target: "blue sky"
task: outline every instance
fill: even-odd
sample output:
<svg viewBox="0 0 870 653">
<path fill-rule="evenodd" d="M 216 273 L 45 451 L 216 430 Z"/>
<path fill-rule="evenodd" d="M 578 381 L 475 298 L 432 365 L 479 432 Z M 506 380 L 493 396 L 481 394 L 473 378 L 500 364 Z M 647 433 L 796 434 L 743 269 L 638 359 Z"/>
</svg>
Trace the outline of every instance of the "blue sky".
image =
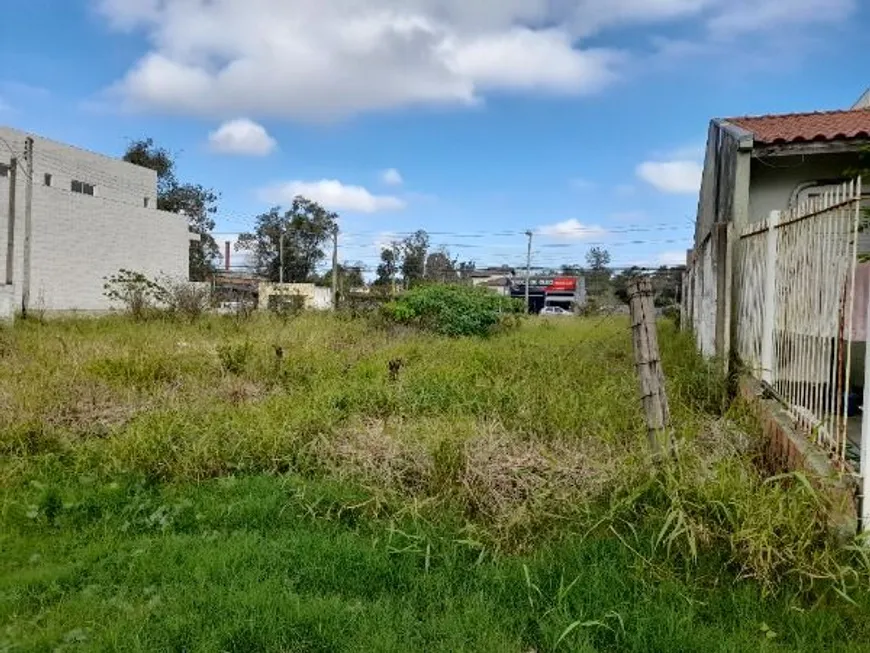
<svg viewBox="0 0 870 653">
<path fill-rule="evenodd" d="M 230 236 L 251 226 L 253 216 L 302 192 L 341 213 L 343 259 L 376 263 L 379 243 L 423 227 L 462 260 L 519 265 L 525 260 L 525 229 L 534 230 L 534 265 L 580 262 L 592 244 L 604 244 L 616 265 L 678 263 L 690 243 L 706 129 L 710 117 L 848 108 L 870 82 L 870 3 L 858 0 L 68 0 L 16 2 L 0 24 L 0 122 L 106 154 L 121 155 L 128 140 L 148 136 L 177 154 L 179 178 L 213 187 L 222 194 L 217 231 Z"/>
</svg>

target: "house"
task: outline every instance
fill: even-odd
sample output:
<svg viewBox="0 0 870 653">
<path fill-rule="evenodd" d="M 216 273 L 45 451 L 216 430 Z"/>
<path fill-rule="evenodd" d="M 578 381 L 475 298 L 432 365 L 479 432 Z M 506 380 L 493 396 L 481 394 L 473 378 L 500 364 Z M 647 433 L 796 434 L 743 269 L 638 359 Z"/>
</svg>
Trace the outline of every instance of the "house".
<svg viewBox="0 0 870 653">
<path fill-rule="evenodd" d="M 785 431 L 773 441 L 779 457 L 790 462 L 809 459 L 802 452 L 808 444 L 821 447 L 838 470 L 855 472 L 861 458 L 864 524 L 870 523 L 870 410 L 860 411 L 861 396 L 870 397 L 870 367 L 866 343 L 870 329 L 870 264 L 861 262 L 870 251 L 870 233 L 862 227 L 870 192 L 870 179 L 861 181 L 858 170 L 870 167 L 870 109 L 866 95 L 852 109 L 717 119 L 710 123 L 692 250 L 688 254 L 683 286 L 682 324 L 693 330 L 700 350 L 768 388 L 791 420 L 788 427 L 803 437 L 799 444 Z"/>
<path fill-rule="evenodd" d="M 111 307 L 103 294 L 104 279 L 124 268 L 152 277 L 188 278 L 189 242 L 198 237 L 190 233 L 185 217 L 156 209 L 157 179 L 155 171 L 0 125 L 0 260 L 4 261 L 0 269 L 0 316 L 26 308 L 41 311 L 104 311 Z M 29 174 L 28 151 L 32 152 L 32 179 Z M 28 194 L 32 197 L 28 216 Z"/>
<path fill-rule="evenodd" d="M 862 163 L 861 154 L 870 144 L 870 108 L 716 119 L 710 122 L 694 238 L 694 248 L 689 254 L 688 265 L 696 269 L 692 288 L 684 288 L 683 296 L 687 298 L 684 316 L 694 328 L 700 349 L 706 354 L 727 357 L 730 350 L 729 308 L 732 277 L 723 271 L 729 263 L 726 229 L 731 228 L 733 253 L 735 237 L 749 225 L 767 219 L 772 212 L 794 209 L 835 189 Z M 867 235 L 861 235 L 860 249 L 869 249 Z M 870 179 L 863 193 L 870 191 Z"/>
</svg>

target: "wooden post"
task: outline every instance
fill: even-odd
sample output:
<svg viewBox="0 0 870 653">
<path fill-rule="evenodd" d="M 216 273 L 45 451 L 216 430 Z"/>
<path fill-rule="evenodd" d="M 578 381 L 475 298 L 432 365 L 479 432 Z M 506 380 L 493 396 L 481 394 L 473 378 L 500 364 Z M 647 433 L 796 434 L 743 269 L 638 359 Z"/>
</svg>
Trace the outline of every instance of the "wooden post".
<svg viewBox="0 0 870 653">
<path fill-rule="evenodd" d="M 648 278 L 637 278 L 628 285 L 634 352 L 648 434 L 649 445 L 654 458 L 659 459 L 672 445 L 669 429 L 670 425 L 670 418 L 664 378 L 658 346 L 652 284 Z"/>
</svg>

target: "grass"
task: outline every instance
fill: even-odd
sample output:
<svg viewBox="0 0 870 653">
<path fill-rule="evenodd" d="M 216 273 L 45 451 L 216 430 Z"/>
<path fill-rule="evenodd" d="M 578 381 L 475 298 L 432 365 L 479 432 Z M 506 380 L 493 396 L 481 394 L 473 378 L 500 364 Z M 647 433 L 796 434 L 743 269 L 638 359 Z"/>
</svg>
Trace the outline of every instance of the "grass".
<svg viewBox="0 0 870 653">
<path fill-rule="evenodd" d="M 863 650 L 870 636 L 867 568 L 861 550 L 848 551 L 827 531 L 824 492 L 798 476 L 765 480 L 753 468 L 754 426 L 738 408 L 721 417 L 719 376 L 695 356 L 689 340 L 663 324 L 662 341 L 674 427 L 681 443 L 679 463 L 653 476 L 647 458 L 626 321 L 614 320 L 529 321 L 522 329 L 486 340 L 445 338 L 320 315 L 294 317 L 206 318 L 193 323 L 104 319 L 20 324 L 0 336 L 0 650 L 377 651 L 772 651 Z"/>
</svg>

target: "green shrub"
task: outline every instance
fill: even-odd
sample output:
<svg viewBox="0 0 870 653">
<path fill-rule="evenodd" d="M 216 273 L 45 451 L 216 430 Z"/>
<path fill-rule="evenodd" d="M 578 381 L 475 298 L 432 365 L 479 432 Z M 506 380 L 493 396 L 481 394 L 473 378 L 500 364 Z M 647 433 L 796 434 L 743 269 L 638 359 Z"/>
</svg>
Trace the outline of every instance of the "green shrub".
<svg viewBox="0 0 870 653">
<path fill-rule="evenodd" d="M 140 272 L 122 269 L 118 273 L 105 278 L 104 295 L 111 301 L 122 304 L 125 310 L 136 320 L 147 318 L 154 313 L 157 307 L 165 303 L 168 298 L 168 292 L 166 288 L 155 280 L 150 279 Z"/>
<path fill-rule="evenodd" d="M 253 354 L 253 346 L 251 342 L 247 341 L 241 343 L 231 343 L 219 346 L 217 350 L 222 369 L 226 372 L 232 374 L 241 374 L 245 369 Z"/>
<path fill-rule="evenodd" d="M 517 324 L 516 316 L 522 312 L 522 305 L 518 301 L 495 294 L 485 289 L 456 285 L 437 284 L 415 287 L 384 306 L 384 315 L 393 322 L 412 325 L 440 334 L 450 336 L 488 336 L 501 327 L 509 327 Z"/>
</svg>

